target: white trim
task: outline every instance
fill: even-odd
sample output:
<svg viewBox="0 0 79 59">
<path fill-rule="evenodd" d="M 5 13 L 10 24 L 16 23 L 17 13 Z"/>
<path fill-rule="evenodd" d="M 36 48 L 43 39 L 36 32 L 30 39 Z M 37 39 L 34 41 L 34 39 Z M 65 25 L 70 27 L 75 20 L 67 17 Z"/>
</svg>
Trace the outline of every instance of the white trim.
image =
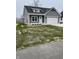
<svg viewBox="0 0 79 59">
<path fill-rule="evenodd" d="M 57 9 L 56 10 L 54 7 L 52 8 L 48 11 L 45 13 L 45 15 L 51 11 L 53 9 L 55 9 L 57 13 L 60 15 L 60 14 Z"/>
<path fill-rule="evenodd" d="M 50 8 L 50 10 L 45 13 L 45 15 L 53 9 L 54 8 Z"/>
</svg>

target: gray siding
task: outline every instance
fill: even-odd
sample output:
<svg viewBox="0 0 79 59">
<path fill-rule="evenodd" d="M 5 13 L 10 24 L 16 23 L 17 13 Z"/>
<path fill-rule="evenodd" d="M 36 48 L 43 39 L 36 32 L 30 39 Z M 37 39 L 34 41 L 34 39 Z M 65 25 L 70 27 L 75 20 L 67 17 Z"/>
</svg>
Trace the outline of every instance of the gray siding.
<svg viewBox="0 0 79 59">
<path fill-rule="evenodd" d="M 58 16 L 57 12 L 53 11 L 51 11 L 47 13 L 46 16 L 52 18 L 57 18 Z"/>
</svg>

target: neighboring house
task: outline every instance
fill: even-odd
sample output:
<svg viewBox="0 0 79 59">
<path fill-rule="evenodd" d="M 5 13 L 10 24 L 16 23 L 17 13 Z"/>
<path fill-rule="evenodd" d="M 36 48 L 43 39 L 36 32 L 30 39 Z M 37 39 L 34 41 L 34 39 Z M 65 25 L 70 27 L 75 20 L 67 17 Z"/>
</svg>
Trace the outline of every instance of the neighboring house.
<svg viewBox="0 0 79 59">
<path fill-rule="evenodd" d="M 60 20 L 60 24 L 63 24 L 63 11 L 59 14 L 61 15 Z"/>
<path fill-rule="evenodd" d="M 23 16 L 24 20 L 24 23 L 27 24 L 51 24 L 49 25 L 54 24 L 59 24 L 60 22 L 60 18 L 59 20 L 60 16 L 60 15 L 58 11 L 54 8 L 46 8 L 40 7 L 28 6 L 24 6 Z"/>
</svg>

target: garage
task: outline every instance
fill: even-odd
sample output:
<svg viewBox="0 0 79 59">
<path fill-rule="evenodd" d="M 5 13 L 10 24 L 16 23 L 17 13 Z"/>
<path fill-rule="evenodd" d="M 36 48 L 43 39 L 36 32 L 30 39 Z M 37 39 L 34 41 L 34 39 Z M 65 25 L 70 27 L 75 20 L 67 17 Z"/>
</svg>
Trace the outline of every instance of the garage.
<svg viewBox="0 0 79 59">
<path fill-rule="evenodd" d="M 58 22 L 58 18 L 51 18 L 47 17 L 47 24 L 57 24 Z"/>
</svg>

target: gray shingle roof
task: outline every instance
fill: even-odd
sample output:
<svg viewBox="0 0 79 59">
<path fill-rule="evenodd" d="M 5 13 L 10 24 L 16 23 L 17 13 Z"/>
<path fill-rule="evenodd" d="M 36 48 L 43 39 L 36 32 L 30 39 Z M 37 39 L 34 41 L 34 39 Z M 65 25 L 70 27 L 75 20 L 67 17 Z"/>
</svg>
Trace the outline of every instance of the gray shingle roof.
<svg viewBox="0 0 79 59">
<path fill-rule="evenodd" d="M 40 7 L 28 6 L 24 6 L 24 8 L 26 8 L 29 14 L 30 13 L 34 13 L 32 10 L 32 8 L 40 9 L 40 13 L 43 14 L 50 10 L 52 8 L 46 8 Z"/>
</svg>

